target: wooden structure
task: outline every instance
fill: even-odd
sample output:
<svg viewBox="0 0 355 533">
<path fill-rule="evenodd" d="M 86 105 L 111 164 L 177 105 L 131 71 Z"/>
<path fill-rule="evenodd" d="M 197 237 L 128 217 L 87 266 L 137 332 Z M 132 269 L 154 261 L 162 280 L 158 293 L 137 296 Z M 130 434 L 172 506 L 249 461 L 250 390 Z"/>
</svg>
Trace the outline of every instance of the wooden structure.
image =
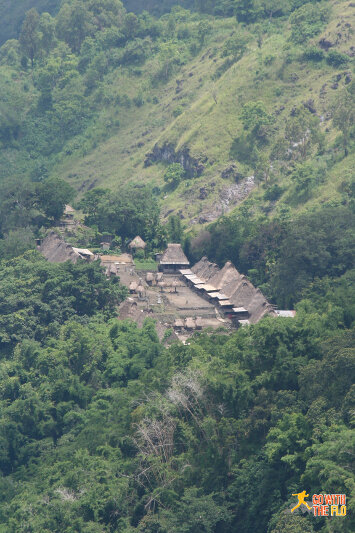
<svg viewBox="0 0 355 533">
<path fill-rule="evenodd" d="M 159 267 L 159 272 L 172 273 L 178 272 L 182 269 L 189 267 L 190 263 L 183 251 L 181 244 L 168 244 L 168 247 L 164 253 L 160 260 Z"/>
<path fill-rule="evenodd" d="M 144 251 L 147 245 L 144 241 L 140 236 L 136 236 L 129 244 L 128 246 L 132 252 L 133 253 L 137 251 L 138 250 L 142 250 Z"/>
</svg>

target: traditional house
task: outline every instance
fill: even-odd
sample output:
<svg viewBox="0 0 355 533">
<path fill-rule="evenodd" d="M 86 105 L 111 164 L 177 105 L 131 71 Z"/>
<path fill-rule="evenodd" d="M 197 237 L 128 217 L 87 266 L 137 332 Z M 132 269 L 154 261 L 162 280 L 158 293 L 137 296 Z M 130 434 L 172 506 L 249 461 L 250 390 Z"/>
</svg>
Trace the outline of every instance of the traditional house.
<svg viewBox="0 0 355 533">
<path fill-rule="evenodd" d="M 173 273 L 178 272 L 182 269 L 186 269 L 190 264 L 187 258 L 184 253 L 182 248 L 180 244 L 168 244 L 168 247 L 164 253 L 160 260 L 159 267 L 159 272 Z"/>
<path fill-rule="evenodd" d="M 156 282 L 154 274 L 152 272 L 148 272 L 146 275 L 146 281 L 149 286 L 152 286 L 156 284 Z"/>
<path fill-rule="evenodd" d="M 203 257 L 192 269 L 193 273 L 205 283 L 205 285 L 197 285 L 198 289 L 213 303 L 217 303 L 222 311 L 238 325 L 244 325 L 247 323 L 255 324 L 266 315 L 277 316 L 272 305 L 266 299 L 260 290 L 253 286 L 246 276 L 239 273 L 235 268 L 231 262 L 227 262 L 221 270 L 217 265 L 208 261 L 207 257 Z"/>
<path fill-rule="evenodd" d="M 196 321 L 191 317 L 187 317 L 185 320 L 185 327 L 189 332 L 189 330 L 191 331 L 196 329 Z"/>
<path fill-rule="evenodd" d="M 140 236 L 137 236 L 130 242 L 129 247 L 133 254 L 134 253 L 138 250 L 142 250 L 144 251 L 147 245 Z"/>
<path fill-rule="evenodd" d="M 78 260 L 84 260 L 91 261 L 95 259 L 94 254 L 89 250 L 76 248 L 67 243 L 53 231 L 50 231 L 38 248 L 41 254 L 51 263 L 61 263 L 69 260 L 75 264 Z"/>
<path fill-rule="evenodd" d="M 184 323 L 182 319 L 181 318 L 177 318 L 174 323 L 174 328 L 178 330 L 179 331 L 181 331 L 184 327 Z"/>
<path fill-rule="evenodd" d="M 60 227 L 65 228 L 69 226 L 73 226 L 75 223 L 74 217 L 75 211 L 70 205 L 66 205 L 64 211 L 63 215 L 60 221 Z"/>
<path fill-rule="evenodd" d="M 66 205 L 64 210 L 63 217 L 64 220 L 70 221 L 74 219 L 75 211 L 70 205 Z"/>
<path fill-rule="evenodd" d="M 108 268 L 111 267 L 111 272 L 115 271 L 117 275 L 121 271 L 126 271 L 128 269 L 133 267 L 133 257 L 129 254 L 124 254 L 120 255 L 101 255 L 100 258 L 102 266 L 108 271 Z"/>
<path fill-rule="evenodd" d="M 138 284 L 136 281 L 132 281 L 130 284 L 129 289 L 130 294 L 135 294 L 137 292 Z"/>
</svg>

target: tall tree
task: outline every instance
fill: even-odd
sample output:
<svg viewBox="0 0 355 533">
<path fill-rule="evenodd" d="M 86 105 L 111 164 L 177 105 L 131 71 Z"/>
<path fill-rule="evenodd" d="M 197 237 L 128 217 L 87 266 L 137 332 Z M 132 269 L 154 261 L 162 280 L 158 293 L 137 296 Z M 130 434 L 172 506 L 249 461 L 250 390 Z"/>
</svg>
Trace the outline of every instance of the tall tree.
<svg viewBox="0 0 355 533">
<path fill-rule="evenodd" d="M 34 67 L 34 61 L 38 53 L 40 44 L 40 38 L 38 30 L 39 23 L 40 17 L 36 9 L 33 8 L 27 12 L 25 19 L 23 23 L 19 39 L 20 44 L 25 57 L 29 58 L 31 62 L 31 66 Z"/>
<path fill-rule="evenodd" d="M 63 39 L 71 48 L 73 52 L 78 53 L 85 38 L 93 34 L 95 28 L 93 15 L 87 8 L 84 2 L 78 0 L 74 0 L 74 2 L 64 4 L 58 14 L 57 19 L 57 31 L 59 38 Z"/>
<path fill-rule="evenodd" d="M 63 214 L 65 206 L 68 203 L 73 199 L 75 192 L 73 188 L 66 182 L 58 178 L 54 178 L 45 181 L 42 183 L 38 184 L 38 198 L 40 207 L 48 217 L 52 218 L 57 222 Z"/>
</svg>

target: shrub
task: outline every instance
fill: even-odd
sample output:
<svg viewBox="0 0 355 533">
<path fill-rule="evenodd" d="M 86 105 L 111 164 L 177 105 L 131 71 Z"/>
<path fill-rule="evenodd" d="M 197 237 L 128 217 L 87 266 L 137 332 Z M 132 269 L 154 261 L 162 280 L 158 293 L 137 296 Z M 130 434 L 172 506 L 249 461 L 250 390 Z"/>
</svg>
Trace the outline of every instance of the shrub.
<svg viewBox="0 0 355 533">
<path fill-rule="evenodd" d="M 324 51 L 315 46 L 312 46 L 307 48 L 304 52 L 301 58 L 307 61 L 319 62 L 323 60 L 325 56 Z"/>
<path fill-rule="evenodd" d="M 173 115 L 175 118 L 181 115 L 183 112 L 184 111 L 182 106 L 179 106 L 173 110 Z"/>
<path fill-rule="evenodd" d="M 291 40 L 296 43 L 301 44 L 321 32 L 324 26 L 327 22 L 329 18 L 329 10 L 327 6 L 322 7 L 309 3 L 307 3 L 295 11 L 290 17 L 291 29 Z"/>
<path fill-rule="evenodd" d="M 278 185 L 279 184 L 274 184 L 273 186 L 269 187 L 266 191 L 264 195 L 265 200 L 271 201 L 275 201 L 279 199 L 283 192 L 283 188 Z"/>
<path fill-rule="evenodd" d="M 348 63 L 349 59 L 347 55 L 339 52 L 335 50 L 330 50 L 326 58 L 327 63 L 331 66 L 336 67 L 343 66 Z"/>
<path fill-rule="evenodd" d="M 174 164 L 169 165 L 166 171 L 164 176 L 164 180 L 167 184 L 169 186 L 173 188 L 177 187 L 179 183 L 180 183 L 185 176 L 185 171 L 181 164 L 179 163 L 172 163 Z"/>
</svg>

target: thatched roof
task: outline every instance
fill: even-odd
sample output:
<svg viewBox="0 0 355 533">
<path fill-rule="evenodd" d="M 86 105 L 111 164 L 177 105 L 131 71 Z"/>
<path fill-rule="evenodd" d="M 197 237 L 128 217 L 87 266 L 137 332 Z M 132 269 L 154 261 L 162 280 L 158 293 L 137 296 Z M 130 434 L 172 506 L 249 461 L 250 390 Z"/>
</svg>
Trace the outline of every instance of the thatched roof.
<svg viewBox="0 0 355 533">
<path fill-rule="evenodd" d="M 196 323 L 196 327 L 199 329 L 203 328 L 205 324 L 204 320 L 200 317 L 197 317 L 195 323 Z"/>
<path fill-rule="evenodd" d="M 75 212 L 75 211 L 70 205 L 66 205 L 64 210 L 64 214 L 67 215 L 76 213 Z"/>
<path fill-rule="evenodd" d="M 217 265 L 213 263 L 209 262 L 206 256 L 204 256 L 197 264 L 192 267 L 192 271 L 200 278 L 205 281 L 209 281 L 212 276 L 219 271 L 219 269 Z"/>
<path fill-rule="evenodd" d="M 145 249 L 145 248 L 147 245 L 140 236 L 137 236 L 130 242 L 129 247 L 132 249 Z"/>
<path fill-rule="evenodd" d="M 164 253 L 160 261 L 160 265 L 184 265 L 188 266 L 190 264 L 182 249 L 181 244 L 168 244 L 168 247 Z"/>
<path fill-rule="evenodd" d="M 266 299 L 260 290 L 254 287 L 247 277 L 239 273 L 235 268 L 231 262 L 227 262 L 221 270 L 213 263 L 209 262 L 207 258 L 203 257 L 191 270 L 200 278 L 209 281 L 202 289 L 211 297 L 220 301 L 221 307 L 229 307 L 231 303 L 235 308 L 244 308 L 249 314 L 249 321 L 253 324 L 258 322 L 265 315 L 277 316 L 272 306 Z M 221 304 L 224 301 L 228 302 L 228 304 Z M 213 286 L 215 291 L 213 294 Z"/>
<path fill-rule="evenodd" d="M 194 319 L 190 317 L 187 317 L 185 320 L 185 327 L 188 329 L 196 329 L 196 323 Z"/>
<path fill-rule="evenodd" d="M 51 263 L 61 263 L 69 260 L 75 264 L 79 259 L 83 259 L 83 256 L 76 252 L 71 245 L 67 243 L 52 230 L 46 237 L 39 248 L 40 253 Z"/>
<path fill-rule="evenodd" d="M 184 323 L 182 319 L 176 319 L 174 325 L 174 327 L 178 328 L 182 328 L 184 327 Z"/>
<path fill-rule="evenodd" d="M 131 291 L 136 291 L 138 287 L 138 283 L 134 281 L 133 280 L 130 284 L 129 289 Z"/>
<path fill-rule="evenodd" d="M 144 287 L 142 286 L 144 285 L 139 285 L 136 290 L 136 292 L 140 295 L 146 294 L 144 293 L 146 292 Z"/>
<path fill-rule="evenodd" d="M 154 274 L 152 272 L 148 272 L 146 275 L 146 281 L 149 282 L 153 282 L 155 278 L 154 279 Z"/>
</svg>

